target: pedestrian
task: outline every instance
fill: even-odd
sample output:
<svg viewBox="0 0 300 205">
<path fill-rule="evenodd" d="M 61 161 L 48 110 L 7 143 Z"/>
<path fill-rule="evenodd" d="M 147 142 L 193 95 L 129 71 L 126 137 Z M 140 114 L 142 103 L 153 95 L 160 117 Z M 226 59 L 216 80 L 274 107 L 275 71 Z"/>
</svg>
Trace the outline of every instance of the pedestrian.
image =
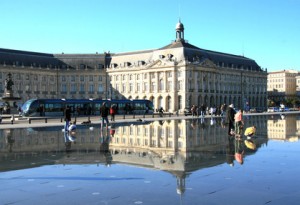
<svg viewBox="0 0 300 205">
<path fill-rule="evenodd" d="M 110 112 L 109 110 L 111 117 L 111 121 L 115 121 L 116 107 L 116 106 L 114 103 L 110 108 Z"/>
<path fill-rule="evenodd" d="M 236 113 L 234 109 L 234 105 L 232 104 L 230 104 L 226 112 L 227 121 L 228 125 L 228 135 L 231 135 L 229 136 L 233 135 L 234 129 L 234 121 L 235 123 L 234 119 L 235 113 Z"/>
<path fill-rule="evenodd" d="M 214 113 L 214 107 L 213 106 L 211 107 L 210 108 L 209 112 L 211 116 L 212 117 Z"/>
<path fill-rule="evenodd" d="M 235 131 L 236 137 L 241 137 L 244 124 L 243 117 L 243 109 L 240 109 L 235 115 Z"/>
<path fill-rule="evenodd" d="M 65 125 L 65 131 L 68 131 L 68 129 L 71 119 L 71 110 L 69 106 L 68 105 L 65 109 L 64 113 Z"/>
<path fill-rule="evenodd" d="M 109 121 L 108 120 L 109 109 L 110 108 L 106 107 L 106 103 L 104 101 L 102 105 L 100 108 L 100 114 L 102 119 L 101 120 L 101 126 L 103 130 L 104 124 L 104 120 L 106 123 L 106 128 L 108 128 Z"/>
<path fill-rule="evenodd" d="M 192 116 L 196 116 L 196 106 L 194 105 L 193 104 L 191 110 Z"/>
<path fill-rule="evenodd" d="M 164 110 L 161 106 L 159 109 L 159 113 L 160 117 L 163 117 Z"/>
<path fill-rule="evenodd" d="M 226 104 L 222 104 L 220 108 L 221 113 L 220 116 L 223 117 L 226 110 Z"/>
<path fill-rule="evenodd" d="M 204 104 L 202 104 L 200 109 L 201 115 L 201 117 L 204 117 L 205 116 L 205 112 L 206 108 Z"/>
</svg>

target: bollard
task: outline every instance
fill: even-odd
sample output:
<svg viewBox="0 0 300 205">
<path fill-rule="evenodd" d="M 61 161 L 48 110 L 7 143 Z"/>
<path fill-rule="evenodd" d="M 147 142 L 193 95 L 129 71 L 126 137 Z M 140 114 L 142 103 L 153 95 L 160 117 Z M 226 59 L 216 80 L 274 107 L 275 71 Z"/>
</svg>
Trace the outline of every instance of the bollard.
<svg viewBox="0 0 300 205">
<path fill-rule="evenodd" d="M 145 118 L 145 112 L 143 115 L 143 118 Z"/>
<path fill-rule="evenodd" d="M 63 119 L 62 121 L 63 118 L 61 118 L 61 122 L 63 122 Z"/>
<path fill-rule="evenodd" d="M 29 119 L 29 124 L 31 124 L 31 119 Z"/>
<path fill-rule="evenodd" d="M 124 112 L 123 119 L 125 119 L 125 114 Z"/>
<path fill-rule="evenodd" d="M 45 118 L 45 123 L 47 123 L 47 118 Z"/>
<path fill-rule="evenodd" d="M 171 113 L 169 113 L 169 117 L 171 117 Z"/>
</svg>

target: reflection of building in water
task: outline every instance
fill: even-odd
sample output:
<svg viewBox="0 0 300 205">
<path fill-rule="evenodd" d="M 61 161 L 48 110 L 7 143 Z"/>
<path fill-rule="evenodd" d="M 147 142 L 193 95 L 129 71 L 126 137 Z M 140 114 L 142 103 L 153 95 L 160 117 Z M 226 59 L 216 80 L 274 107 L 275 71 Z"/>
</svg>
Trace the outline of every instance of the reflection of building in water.
<svg viewBox="0 0 300 205">
<path fill-rule="evenodd" d="M 298 140 L 299 136 L 299 132 L 297 130 L 297 122 L 299 122 L 299 120 L 297 120 L 298 115 L 288 115 L 283 118 L 282 118 L 278 115 L 276 116 L 274 116 L 274 118 L 268 120 L 268 138 L 271 139 L 276 140 L 293 141 Z"/>
<path fill-rule="evenodd" d="M 47 128 L 21 129 L 14 129 L 14 135 L 15 142 L 13 148 L 13 153 L 8 153 L 4 146 L 4 142 L 0 140 L 0 170 L 9 169 L 23 165 L 23 167 L 32 166 L 32 162 L 36 159 L 35 166 L 39 166 L 43 164 L 93 164 L 122 163 L 162 170 L 172 174 L 176 177 L 177 183 L 177 193 L 183 194 L 185 191 L 185 178 L 195 171 L 201 169 L 226 163 L 226 147 L 228 142 L 226 128 L 222 126 L 221 119 L 217 118 L 215 123 L 211 126 L 210 119 L 177 120 L 157 121 L 146 123 L 142 122 L 138 125 L 126 126 L 122 126 L 116 125 L 114 136 L 109 143 L 109 154 L 101 152 L 101 140 L 109 134 L 109 132 L 102 133 L 99 128 L 89 129 L 78 126 L 76 132 L 76 144 L 72 144 L 71 152 L 65 153 L 64 137 L 61 127 L 49 128 L 51 130 L 43 131 Z M 258 134 L 263 137 L 266 129 L 266 118 L 262 117 L 251 117 L 245 121 L 250 125 L 254 124 L 258 126 Z M 2 166 L 3 163 L 10 163 L 10 166 Z M 259 142 L 258 147 L 263 142 Z"/>
</svg>

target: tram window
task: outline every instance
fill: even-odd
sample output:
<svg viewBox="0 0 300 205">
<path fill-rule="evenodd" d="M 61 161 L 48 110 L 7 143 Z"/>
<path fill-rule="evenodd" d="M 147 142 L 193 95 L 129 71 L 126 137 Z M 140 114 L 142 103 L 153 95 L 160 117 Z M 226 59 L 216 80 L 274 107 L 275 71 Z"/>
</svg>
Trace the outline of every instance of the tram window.
<svg viewBox="0 0 300 205">
<path fill-rule="evenodd" d="M 48 103 L 50 104 L 45 104 L 45 112 L 61 112 L 62 110 L 62 105 L 58 103 Z"/>
</svg>

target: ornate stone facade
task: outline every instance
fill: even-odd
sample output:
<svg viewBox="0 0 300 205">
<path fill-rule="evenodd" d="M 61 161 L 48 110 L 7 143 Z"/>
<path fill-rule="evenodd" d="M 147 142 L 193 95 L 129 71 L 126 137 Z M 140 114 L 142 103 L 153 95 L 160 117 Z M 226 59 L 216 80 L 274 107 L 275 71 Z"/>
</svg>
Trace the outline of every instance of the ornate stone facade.
<svg viewBox="0 0 300 205">
<path fill-rule="evenodd" d="M 160 49 L 126 53 L 116 54 L 112 56 L 110 67 L 106 69 L 110 79 L 112 91 L 109 96 L 112 98 L 118 98 L 123 97 L 131 99 L 142 98 L 152 100 L 156 108 L 162 107 L 167 111 L 173 112 L 177 111 L 181 112 L 186 107 L 203 104 L 210 107 L 214 106 L 218 107 L 222 104 L 229 104 L 233 103 L 237 108 L 243 108 L 248 105 L 251 107 L 258 107 L 265 110 L 267 99 L 267 72 L 262 70 L 255 61 L 245 57 L 205 50 L 196 47 L 188 43 L 184 39 L 184 28 L 180 21 L 176 26 L 176 40 L 170 44 Z"/>
<path fill-rule="evenodd" d="M 0 92 L 4 92 L 3 78 L 9 71 L 13 75 L 15 92 L 24 101 L 31 98 L 108 98 L 120 99 L 124 98 L 135 99 L 148 99 L 153 101 L 155 108 L 163 107 L 167 111 L 173 112 L 177 111 L 182 112 L 185 107 L 204 104 L 209 107 L 214 106 L 218 107 L 222 104 L 233 104 L 238 108 L 243 108 L 247 105 L 266 109 L 267 99 L 267 72 L 261 69 L 254 60 L 245 57 L 201 49 L 188 43 L 184 38 L 184 26 L 180 21 L 176 26 L 176 40 L 163 48 L 133 52 L 109 54 L 48 54 L 0 49 Z"/>
</svg>

